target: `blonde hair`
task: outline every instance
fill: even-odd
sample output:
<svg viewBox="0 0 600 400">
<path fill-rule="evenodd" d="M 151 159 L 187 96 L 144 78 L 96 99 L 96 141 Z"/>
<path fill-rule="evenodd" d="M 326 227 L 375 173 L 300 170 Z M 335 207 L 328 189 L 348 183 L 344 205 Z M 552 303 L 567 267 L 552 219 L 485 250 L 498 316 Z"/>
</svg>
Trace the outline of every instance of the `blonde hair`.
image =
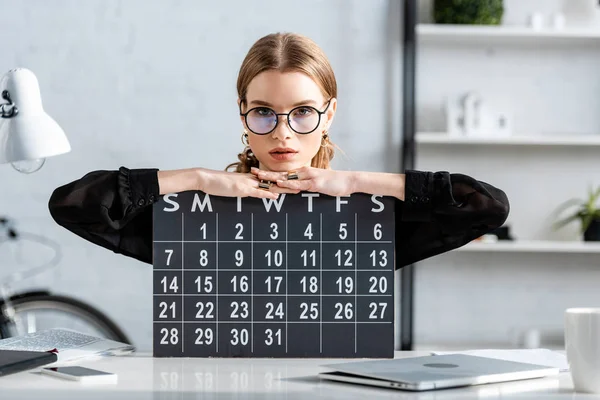
<svg viewBox="0 0 600 400">
<path fill-rule="evenodd" d="M 337 96 L 337 84 L 333 70 L 326 56 L 322 50 L 314 41 L 303 35 L 291 33 L 273 33 L 261 38 L 253 44 L 241 65 L 237 81 L 238 96 L 241 101 L 241 105 L 247 105 L 246 95 L 249 84 L 259 74 L 268 70 L 276 70 L 280 72 L 300 72 L 306 74 L 318 85 L 327 100 Z M 323 141 L 321 146 L 311 162 L 312 167 L 327 169 L 334 156 L 334 145 L 327 136 Z M 259 167 L 259 161 L 247 146 L 238 156 L 238 161 L 227 166 L 226 170 L 233 168 L 235 172 L 249 172 L 251 167 Z"/>
</svg>

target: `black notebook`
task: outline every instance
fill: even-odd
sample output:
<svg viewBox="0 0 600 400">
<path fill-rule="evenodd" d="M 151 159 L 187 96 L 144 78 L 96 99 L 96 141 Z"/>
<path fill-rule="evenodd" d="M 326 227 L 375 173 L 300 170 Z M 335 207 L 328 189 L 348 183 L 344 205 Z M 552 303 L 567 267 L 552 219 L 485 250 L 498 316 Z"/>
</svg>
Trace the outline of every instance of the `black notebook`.
<svg viewBox="0 0 600 400">
<path fill-rule="evenodd" d="M 0 350 L 0 377 L 6 375 L 23 371 L 56 362 L 58 358 L 56 354 L 51 352 L 26 351 L 10 350 Z"/>
</svg>

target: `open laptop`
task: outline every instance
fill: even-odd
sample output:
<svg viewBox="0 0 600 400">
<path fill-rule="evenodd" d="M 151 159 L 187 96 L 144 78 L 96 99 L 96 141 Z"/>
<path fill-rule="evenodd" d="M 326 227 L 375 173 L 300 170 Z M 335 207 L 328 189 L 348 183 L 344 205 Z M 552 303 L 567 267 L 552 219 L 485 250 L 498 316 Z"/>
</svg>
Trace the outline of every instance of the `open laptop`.
<svg viewBox="0 0 600 400">
<path fill-rule="evenodd" d="M 335 371 L 329 372 L 323 372 L 319 374 L 322 379 L 406 390 L 421 391 L 511 381 L 536 378 L 540 378 L 560 373 L 558 368 L 504 360 L 461 354 L 439 355 L 371 361 L 363 361 L 347 363 L 322 365 Z"/>
</svg>

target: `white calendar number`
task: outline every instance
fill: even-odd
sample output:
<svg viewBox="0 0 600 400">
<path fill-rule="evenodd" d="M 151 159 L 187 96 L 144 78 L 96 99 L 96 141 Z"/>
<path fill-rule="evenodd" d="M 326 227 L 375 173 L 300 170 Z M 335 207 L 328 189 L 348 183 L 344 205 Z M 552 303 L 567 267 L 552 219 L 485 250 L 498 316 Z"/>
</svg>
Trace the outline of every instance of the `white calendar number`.
<svg viewBox="0 0 600 400">
<path fill-rule="evenodd" d="M 273 252 L 272 250 L 268 250 L 265 256 L 267 259 L 267 264 L 268 266 L 272 266 L 273 264 L 278 267 L 282 265 L 283 261 L 283 254 L 281 250 L 277 250 Z"/>
<path fill-rule="evenodd" d="M 161 332 L 162 337 L 160 343 L 161 344 L 167 345 L 172 344 L 170 345 L 175 345 L 179 342 L 178 335 L 178 330 L 177 328 L 173 328 L 169 331 L 170 330 L 166 328 L 162 328 L 160 332 Z"/>
<path fill-rule="evenodd" d="M 244 256 L 242 250 L 238 250 L 240 249 L 236 250 L 235 255 L 236 262 L 235 263 L 237 267 L 242 266 L 244 260 Z"/>
<path fill-rule="evenodd" d="M 380 223 L 376 223 L 374 226 L 373 233 L 374 237 L 376 240 L 380 240 L 382 237 L 382 226 Z"/>
<path fill-rule="evenodd" d="M 232 338 L 229 342 L 233 345 L 239 345 L 237 344 L 246 345 L 248 344 L 249 337 L 249 334 L 247 329 L 243 329 L 239 330 L 234 328 L 230 332 L 232 336 Z"/>
<path fill-rule="evenodd" d="M 248 291 L 249 287 L 248 280 L 248 276 L 243 276 L 239 277 L 237 276 L 233 276 L 230 282 L 232 283 L 234 293 L 240 291 L 244 293 Z"/>
<path fill-rule="evenodd" d="M 243 240 L 243 234 L 242 236 L 243 230 L 243 224 L 239 223 L 238 222 L 235 226 L 235 229 L 237 229 L 237 232 L 235 238 L 237 240 Z"/>
<path fill-rule="evenodd" d="M 270 233 L 270 238 L 273 239 L 277 239 L 278 235 L 278 227 L 277 223 L 272 223 L 270 226 L 270 227 L 272 230 L 271 235 Z"/>
<path fill-rule="evenodd" d="M 348 235 L 347 228 L 346 230 L 347 223 L 340 223 L 339 230 L 339 238 L 343 240 L 347 238 L 347 233 Z"/>
<path fill-rule="evenodd" d="M 351 277 L 347 277 L 343 280 L 341 276 L 336 280 L 336 284 L 338 285 L 338 292 L 340 293 L 344 292 L 348 293 L 352 293 L 353 291 L 353 278 Z"/>
<path fill-rule="evenodd" d="M 168 284 L 168 280 L 166 276 L 161 280 L 161 284 L 163 285 L 163 292 L 165 293 L 169 290 L 173 291 L 175 293 L 179 292 L 178 291 L 177 275 L 173 277 L 170 284 Z"/>
<path fill-rule="evenodd" d="M 214 303 L 212 302 L 197 302 L 196 305 L 197 310 L 196 317 L 198 319 L 209 319 L 214 317 Z"/>
<path fill-rule="evenodd" d="M 382 319 L 384 318 L 384 314 L 387 307 L 387 303 L 377 303 L 371 302 L 369 305 L 369 309 L 371 309 L 371 312 L 369 316 L 369 319 Z"/>
<path fill-rule="evenodd" d="M 162 310 L 159 316 L 159 318 L 170 318 L 167 314 L 168 310 L 171 310 L 171 316 L 172 318 L 176 318 L 176 303 L 174 302 L 171 303 L 170 306 L 165 302 L 160 302 L 159 306 Z"/>
<path fill-rule="evenodd" d="M 369 277 L 369 282 L 371 285 L 369 291 L 369 293 L 385 293 L 387 290 L 387 278 L 385 277 L 380 277 L 378 278 L 374 276 Z"/>
<path fill-rule="evenodd" d="M 197 287 L 197 292 L 200 293 L 211 293 L 213 289 L 213 287 L 212 276 L 208 276 L 202 277 L 203 276 L 198 276 L 194 282 L 196 283 Z"/>
<path fill-rule="evenodd" d="M 307 280 L 307 276 L 304 276 L 300 281 L 304 293 L 307 293 L 307 289 L 312 293 L 316 293 L 318 290 L 318 280 L 316 276 L 312 276 Z"/>
<path fill-rule="evenodd" d="M 342 266 L 342 262 L 344 266 L 352 266 L 352 258 L 353 254 L 351 249 L 346 249 L 342 254 L 342 250 L 338 250 L 335 254 L 336 259 L 337 257 L 338 266 Z M 345 261 L 342 260 L 345 258 Z"/>
<path fill-rule="evenodd" d="M 274 333 L 272 329 L 266 329 L 265 333 L 266 335 L 265 343 L 268 347 L 272 345 L 276 342 L 277 345 L 281 345 L 282 341 L 281 337 L 282 337 L 281 329 L 277 329 Z"/>
<path fill-rule="evenodd" d="M 202 239 L 206 240 L 206 223 L 202 223 L 204 224 L 200 227 L 200 231 L 202 232 Z"/>
<path fill-rule="evenodd" d="M 311 240 L 313 236 L 312 229 L 312 223 L 309 223 L 307 226 L 307 227 L 304 232 L 304 235 L 306 238 L 307 236 L 309 240 Z"/>
<path fill-rule="evenodd" d="M 339 303 L 335 303 L 335 308 L 337 311 L 334 317 L 334 319 L 345 319 L 349 320 L 353 318 L 353 307 L 352 303 L 344 303 L 346 304 Z"/>
<path fill-rule="evenodd" d="M 170 265 L 170 261 L 173 253 L 173 249 L 165 249 L 165 254 L 166 252 L 167 256 L 166 266 L 168 266 Z"/>
<path fill-rule="evenodd" d="M 209 345 L 213 343 L 214 336 L 213 334 L 213 330 L 209 328 L 204 329 L 200 328 L 195 329 L 195 333 L 197 336 L 195 343 L 197 345 Z"/>
<path fill-rule="evenodd" d="M 267 310 L 266 314 L 265 319 L 273 319 L 276 317 L 280 319 L 284 318 L 283 306 L 283 302 L 279 302 L 277 306 L 270 302 L 269 302 L 264 306 Z"/>
<path fill-rule="evenodd" d="M 267 292 L 271 293 L 274 291 L 275 293 L 279 293 L 281 284 L 284 277 L 280 276 L 272 276 L 274 277 L 269 276 L 265 281 L 265 283 L 267 286 Z"/>
<path fill-rule="evenodd" d="M 200 251 L 200 253 L 199 264 L 204 267 L 204 266 L 208 265 L 208 251 L 205 249 L 204 249 Z"/>
<path fill-rule="evenodd" d="M 307 267 L 309 259 L 310 259 L 312 267 L 316 266 L 316 250 L 312 250 L 309 254 L 308 250 L 304 250 L 301 255 L 302 259 L 303 259 L 304 267 Z"/>
<path fill-rule="evenodd" d="M 230 303 L 230 308 L 232 308 L 232 310 L 230 316 L 233 319 L 243 318 L 247 318 L 249 314 L 249 307 L 248 303 L 244 301 L 239 303 L 235 301 Z"/>
<path fill-rule="evenodd" d="M 310 319 L 314 320 L 318 319 L 318 303 L 310 303 L 310 305 L 307 303 L 301 303 L 299 307 L 303 310 L 300 316 L 300 319 Z"/>
<path fill-rule="evenodd" d="M 370 253 L 370 257 L 372 258 L 373 262 L 372 266 L 376 266 L 378 264 L 384 268 L 387 264 L 387 253 L 384 249 L 379 251 L 379 255 L 378 257 L 377 252 L 378 251 L 374 250 Z"/>
</svg>

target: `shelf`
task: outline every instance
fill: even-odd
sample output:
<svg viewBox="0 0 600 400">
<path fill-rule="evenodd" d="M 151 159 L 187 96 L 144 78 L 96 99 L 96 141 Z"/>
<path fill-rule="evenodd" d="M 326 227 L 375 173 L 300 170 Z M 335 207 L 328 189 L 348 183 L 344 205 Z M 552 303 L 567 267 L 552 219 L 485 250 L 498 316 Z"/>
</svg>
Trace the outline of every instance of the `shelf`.
<svg viewBox="0 0 600 400">
<path fill-rule="evenodd" d="M 418 36 L 418 40 L 422 42 L 444 42 L 442 43 L 454 42 L 463 44 L 468 43 L 479 43 L 484 44 L 508 42 L 512 41 L 520 44 L 530 42 L 530 43 L 543 41 L 555 43 L 560 42 L 572 43 L 577 41 L 594 42 L 600 43 L 600 29 L 575 29 L 571 28 L 557 29 L 542 29 L 538 30 L 524 26 L 505 26 L 465 25 L 435 24 L 418 24 L 416 30 Z"/>
<path fill-rule="evenodd" d="M 487 243 L 475 241 L 453 251 L 466 252 L 509 252 L 532 253 L 578 253 L 591 254 L 595 253 L 600 254 L 600 242 L 568 241 L 526 241 L 499 241 L 495 243 Z"/>
<path fill-rule="evenodd" d="M 600 146 L 600 135 L 574 135 L 568 136 L 548 135 L 544 136 L 540 135 L 532 136 L 514 136 L 505 138 L 497 137 L 475 137 L 457 136 L 459 137 L 449 136 L 443 132 L 418 132 L 415 137 L 416 143 L 420 144 L 469 145 L 504 145 L 511 146 L 516 145 L 539 146 Z"/>
</svg>

